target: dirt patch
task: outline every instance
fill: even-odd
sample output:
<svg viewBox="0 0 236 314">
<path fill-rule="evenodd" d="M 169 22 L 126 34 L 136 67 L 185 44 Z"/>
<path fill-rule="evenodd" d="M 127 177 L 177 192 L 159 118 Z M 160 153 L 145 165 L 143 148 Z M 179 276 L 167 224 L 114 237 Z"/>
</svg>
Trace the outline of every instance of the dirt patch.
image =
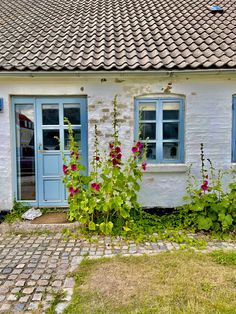
<svg viewBox="0 0 236 314">
<path fill-rule="evenodd" d="M 60 224 L 69 223 L 68 219 L 67 218 L 67 213 L 63 212 L 61 213 L 50 213 L 44 214 L 41 216 L 35 219 L 30 223 L 34 224 Z"/>
</svg>

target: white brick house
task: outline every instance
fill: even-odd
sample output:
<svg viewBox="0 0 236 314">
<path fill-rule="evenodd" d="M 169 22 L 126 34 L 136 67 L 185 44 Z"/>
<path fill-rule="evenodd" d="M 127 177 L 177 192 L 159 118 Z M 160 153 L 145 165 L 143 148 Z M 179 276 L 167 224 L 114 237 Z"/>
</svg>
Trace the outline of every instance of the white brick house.
<svg viewBox="0 0 236 314">
<path fill-rule="evenodd" d="M 204 143 L 207 156 L 219 167 L 230 169 L 236 160 L 236 115 L 233 108 L 236 103 L 236 74 L 235 31 L 232 27 L 231 7 L 225 5 L 223 13 L 212 14 L 208 8 L 207 14 L 202 8 L 207 6 L 207 1 L 203 1 L 197 6 L 198 16 L 188 14 L 177 7 L 180 16 L 177 28 L 171 16 L 166 20 L 162 9 L 167 2 L 171 13 L 173 0 L 163 1 L 156 3 L 157 9 L 147 2 L 146 7 L 135 10 L 135 6 L 139 1 L 131 2 L 129 9 L 134 9 L 129 21 L 125 10 L 125 1 L 119 1 L 123 9 L 102 5 L 101 28 L 100 33 L 93 32 L 98 26 L 96 22 L 79 23 L 77 14 L 82 9 L 84 21 L 88 20 L 84 2 L 78 0 L 72 2 L 79 4 L 74 10 L 64 1 L 57 1 L 63 4 L 64 15 L 60 17 L 61 28 L 56 27 L 56 18 L 52 19 L 51 24 L 43 19 L 43 13 L 59 17 L 59 9 L 49 1 L 45 11 L 40 11 L 42 25 L 33 22 L 40 1 L 34 1 L 28 11 L 25 1 L 17 0 L 17 9 L 25 19 L 14 20 L 14 14 L 6 14 L 12 11 L 11 2 L 1 8 L 7 22 L 0 26 L 0 98 L 3 108 L 0 113 L 0 210 L 7 210 L 11 208 L 14 196 L 19 201 L 25 201 L 35 206 L 66 206 L 65 192 L 61 182 L 62 166 L 59 149 L 53 138 L 58 135 L 63 140 L 65 152 L 67 147 L 67 132 L 63 122 L 64 117 L 71 117 L 81 145 L 84 163 L 88 164 L 93 152 L 93 130 L 96 122 L 101 134 L 100 139 L 101 147 L 106 147 L 111 133 L 111 115 L 113 98 L 117 93 L 120 118 L 120 134 L 125 154 L 129 154 L 137 126 L 137 111 L 140 106 L 143 110 L 144 135 L 150 138 L 148 167 L 143 179 L 140 200 L 144 206 L 159 207 L 173 207 L 182 203 L 182 197 L 185 193 L 187 165 L 193 163 L 193 172 L 198 173 L 200 167 L 199 156 L 200 143 Z M 207 33 L 198 15 L 204 20 L 205 14 L 208 18 L 208 28 L 212 31 Z M 199 36 L 195 36 L 180 17 L 187 19 Z M 105 25 L 111 20 L 109 16 L 113 17 L 118 33 L 111 27 Z M 119 12 L 123 13 L 123 21 L 127 21 L 128 25 L 119 24 Z M 90 15 L 98 12 L 99 5 L 96 1 Z M 70 20 L 70 28 L 62 24 L 66 17 Z M 159 31 L 154 35 L 151 20 Z M 134 25 L 139 16 L 144 24 Z M 166 27 L 165 33 L 159 23 L 160 18 Z M 190 1 L 186 1 L 186 6 L 192 8 Z M 52 30 L 45 33 L 46 26 Z M 100 38 L 104 32 L 107 37 Z M 173 28 L 168 26 L 171 20 Z"/>
</svg>

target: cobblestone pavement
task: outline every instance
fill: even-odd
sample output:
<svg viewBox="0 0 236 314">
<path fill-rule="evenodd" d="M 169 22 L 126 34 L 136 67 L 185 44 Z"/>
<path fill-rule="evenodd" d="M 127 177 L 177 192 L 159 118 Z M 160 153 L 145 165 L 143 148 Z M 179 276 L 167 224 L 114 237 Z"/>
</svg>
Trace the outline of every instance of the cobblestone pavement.
<svg viewBox="0 0 236 314">
<path fill-rule="evenodd" d="M 94 242 L 90 242 L 80 239 L 66 238 L 60 233 L 55 234 L 35 235 L 8 235 L 0 236 L 0 313 L 32 313 L 35 309 L 40 308 L 40 312 L 44 313 L 46 308 L 50 305 L 54 293 L 62 289 L 66 292 L 65 302 L 68 302 L 73 292 L 73 280 L 69 273 L 74 271 L 82 260 L 83 256 L 88 256 L 92 258 L 104 256 L 111 256 L 119 254 L 126 255 L 154 254 L 165 251 L 179 248 L 178 244 L 162 241 L 150 243 L 148 242 L 138 245 L 131 241 L 129 243 L 118 238 L 112 241 L 108 238 L 101 238 Z M 229 249 L 236 249 L 236 242 L 210 242 L 204 252 L 220 248 Z M 59 307 L 63 308 L 67 303 L 61 303 Z"/>
</svg>

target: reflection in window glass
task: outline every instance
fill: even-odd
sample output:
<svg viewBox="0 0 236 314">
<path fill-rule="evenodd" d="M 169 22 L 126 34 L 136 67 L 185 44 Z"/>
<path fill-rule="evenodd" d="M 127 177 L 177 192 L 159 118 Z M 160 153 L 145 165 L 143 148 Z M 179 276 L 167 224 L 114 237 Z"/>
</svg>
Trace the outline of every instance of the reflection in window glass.
<svg viewBox="0 0 236 314">
<path fill-rule="evenodd" d="M 80 125 L 81 121 L 80 114 L 80 104 L 64 104 L 64 118 L 67 118 L 72 125 Z"/>
<path fill-rule="evenodd" d="M 163 105 L 163 120 L 178 120 L 179 118 L 179 103 L 169 103 L 165 102 Z"/>
<path fill-rule="evenodd" d="M 174 143 L 167 142 L 169 143 L 163 143 L 163 157 L 164 161 L 166 159 L 170 160 L 173 159 L 173 160 L 175 159 L 179 159 L 179 147 L 178 143 L 172 142 Z"/>
<path fill-rule="evenodd" d="M 178 139 L 179 129 L 179 124 L 174 122 L 169 122 L 167 123 L 163 123 L 163 137 L 164 141 L 166 139 Z"/>
<path fill-rule="evenodd" d="M 147 146 L 147 150 L 146 155 L 148 160 L 155 160 L 156 158 L 156 144 L 154 143 L 148 143 Z"/>
<path fill-rule="evenodd" d="M 43 149 L 46 150 L 60 150 L 60 146 L 58 141 L 59 137 L 59 131 L 58 129 L 54 130 L 48 129 L 50 130 L 43 130 Z"/>
<path fill-rule="evenodd" d="M 78 145 L 80 149 L 81 143 L 81 130 L 79 129 L 75 129 L 77 130 L 73 130 L 74 137 L 75 141 L 79 144 Z M 64 148 L 65 150 L 69 150 L 69 134 L 68 130 L 64 130 Z"/>
<path fill-rule="evenodd" d="M 21 104 L 15 106 L 16 127 L 16 150 L 17 172 L 17 196 L 18 200 L 35 200 L 36 195 L 35 190 L 35 150 L 34 127 L 34 106 L 31 104 L 25 105 Z"/>
<path fill-rule="evenodd" d="M 42 107 L 42 121 L 43 125 L 59 125 L 59 106 L 56 104 L 43 104 Z"/>
<path fill-rule="evenodd" d="M 147 104 L 141 103 L 139 107 L 139 108 L 141 115 L 141 120 L 156 120 L 156 104 L 154 103 L 145 103 Z"/>
<path fill-rule="evenodd" d="M 150 139 L 156 139 L 156 123 L 142 123 L 140 127 L 141 129 L 141 133 L 140 135 L 141 139 L 145 140 L 145 139 L 149 138 Z"/>
</svg>

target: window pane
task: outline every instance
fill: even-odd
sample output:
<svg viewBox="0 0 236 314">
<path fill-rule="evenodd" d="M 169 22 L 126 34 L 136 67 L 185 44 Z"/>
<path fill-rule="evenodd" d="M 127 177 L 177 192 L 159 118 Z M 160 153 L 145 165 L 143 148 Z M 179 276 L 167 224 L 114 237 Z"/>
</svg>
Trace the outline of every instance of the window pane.
<svg viewBox="0 0 236 314">
<path fill-rule="evenodd" d="M 171 122 L 167 122 L 169 123 L 163 123 L 163 137 L 164 141 L 166 139 L 178 139 L 179 127 L 179 123 Z"/>
<path fill-rule="evenodd" d="M 73 130 L 74 135 L 74 139 L 75 139 L 79 146 L 80 148 L 81 144 L 81 130 L 79 129 L 75 129 L 77 130 Z M 68 130 L 64 130 L 64 148 L 65 150 L 69 150 L 69 134 Z"/>
<path fill-rule="evenodd" d="M 59 135 L 59 131 L 58 129 L 56 130 L 43 130 L 43 149 L 46 150 L 60 150 L 60 146 L 58 141 Z M 55 138 L 56 136 L 57 138 Z"/>
<path fill-rule="evenodd" d="M 139 110 L 141 114 L 141 120 L 156 120 L 156 104 L 154 103 L 150 103 L 144 104 L 140 103 L 139 106 Z"/>
<path fill-rule="evenodd" d="M 34 131 L 34 106 L 30 104 L 28 105 L 16 105 L 15 109 L 16 117 L 16 148 L 17 170 L 17 188 L 18 200 L 35 200 L 35 154 Z"/>
<path fill-rule="evenodd" d="M 147 146 L 147 159 L 150 160 L 155 160 L 156 158 L 156 144 L 154 143 L 148 143 Z"/>
<path fill-rule="evenodd" d="M 81 123 L 80 112 L 80 104 L 64 104 L 64 117 L 68 119 L 71 124 L 75 125 L 79 125 Z"/>
<path fill-rule="evenodd" d="M 174 159 L 179 159 L 179 147 L 178 143 L 163 143 L 163 159 L 171 159 L 176 160 Z"/>
<path fill-rule="evenodd" d="M 57 104 L 43 104 L 42 107 L 42 121 L 43 125 L 59 125 L 59 108 Z"/>
<path fill-rule="evenodd" d="M 140 127 L 141 127 L 141 136 L 140 134 L 141 139 L 145 140 L 145 139 L 149 138 L 150 139 L 156 139 L 156 123 L 142 123 Z"/>
<path fill-rule="evenodd" d="M 163 120 L 178 120 L 179 118 L 179 103 L 169 103 L 165 102 L 164 104 L 163 102 Z"/>
</svg>

